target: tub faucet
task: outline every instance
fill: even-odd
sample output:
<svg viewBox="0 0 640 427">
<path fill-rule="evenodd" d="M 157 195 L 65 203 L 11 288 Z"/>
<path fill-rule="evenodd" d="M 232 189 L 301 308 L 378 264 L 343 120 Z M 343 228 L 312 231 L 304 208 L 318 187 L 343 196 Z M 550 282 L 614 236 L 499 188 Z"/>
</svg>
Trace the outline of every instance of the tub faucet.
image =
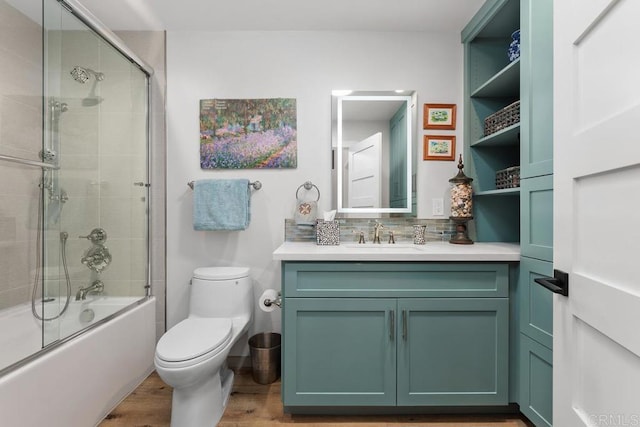
<svg viewBox="0 0 640 427">
<path fill-rule="evenodd" d="M 102 293 L 104 290 L 104 286 L 103 282 L 99 280 L 95 280 L 92 284 L 84 288 L 80 288 L 77 293 L 75 299 L 77 301 L 81 300 L 85 300 L 88 293 Z"/>
</svg>

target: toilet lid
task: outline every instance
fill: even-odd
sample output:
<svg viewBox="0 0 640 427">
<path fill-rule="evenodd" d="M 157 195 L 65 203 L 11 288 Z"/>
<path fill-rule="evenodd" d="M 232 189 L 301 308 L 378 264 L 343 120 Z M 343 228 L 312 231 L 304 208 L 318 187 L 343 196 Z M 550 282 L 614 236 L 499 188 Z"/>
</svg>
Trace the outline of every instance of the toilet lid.
<svg viewBox="0 0 640 427">
<path fill-rule="evenodd" d="M 223 318 L 189 318 L 182 321 L 173 327 L 162 336 L 157 345 L 156 350 L 156 354 L 160 359 L 170 362 L 177 362 L 192 359 L 213 351 L 217 348 L 223 346 L 228 340 L 231 335 L 232 327 L 232 323 L 231 319 Z"/>
</svg>

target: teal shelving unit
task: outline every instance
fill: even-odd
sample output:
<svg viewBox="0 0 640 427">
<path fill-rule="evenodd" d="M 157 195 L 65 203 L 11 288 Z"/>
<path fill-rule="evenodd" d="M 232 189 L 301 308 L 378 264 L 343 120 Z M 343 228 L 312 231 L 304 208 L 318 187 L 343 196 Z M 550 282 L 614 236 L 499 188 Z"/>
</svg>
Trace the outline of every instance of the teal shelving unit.
<svg viewBox="0 0 640 427">
<path fill-rule="evenodd" d="M 496 190 L 496 171 L 520 165 L 520 123 L 516 124 L 489 135 L 484 133 L 484 121 L 490 115 L 520 99 L 521 59 L 510 62 L 507 53 L 512 33 L 520 28 L 520 0 L 488 1 L 462 32 L 465 54 L 465 150 L 465 172 L 474 179 L 474 214 L 476 241 L 495 241 L 518 242 L 520 233 L 519 192 L 517 188 Z"/>
<path fill-rule="evenodd" d="M 465 173 L 474 179 L 474 240 L 479 241 L 520 242 L 522 258 L 511 284 L 510 331 L 510 401 L 518 404 L 521 412 L 537 426 L 552 426 L 552 299 L 549 291 L 536 284 L 533 278 L 552 275 L 553 262 L 553 0 L 488 0 L 462 31 L 465 55 L 464 84 Z M 520 101 L 520 122 L 489 135 L 484 135 L 484 118 L 518 100 Z M 520 165 L 520 188 L 496 189 L 495 180 L 496 171 Z M 510 63 L 507 53 L 512 33 L 520 28 L 520 58 Z"/>
</svg>

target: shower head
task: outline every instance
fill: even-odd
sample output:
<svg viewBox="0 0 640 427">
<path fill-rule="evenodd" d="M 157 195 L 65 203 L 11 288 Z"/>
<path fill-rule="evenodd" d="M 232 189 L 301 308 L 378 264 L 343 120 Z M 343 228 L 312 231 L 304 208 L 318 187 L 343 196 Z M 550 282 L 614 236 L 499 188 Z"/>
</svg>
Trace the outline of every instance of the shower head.
<svg viewBox="0 0 640 427">
<path fill-rule="evenodd" d="M 97 96 L 96 93 L 96 88 L 98 81 L 99 80 L 94 80 L 89 93 L 88 96 L 82 99 L 81 103 L 83 107 L 92 107 L 100 104 L 103 100 L 102 96 Z"/>
<path fill-rule="evenodd" d="M 104 74 L 100 72 L 97 72 L 91 69 L 78 66 L 74 66 L 70 72 L 70 74 L 74 80 L 78 82 L 83 84 L 90 79 L 92 74 L 97 81 L 102 81 L 104 78 Z"/>
<path fill-rule="evenodd" d="M 98 105 L 103 101 L 103 98 L 99 96 L 91 96 L 82 99 L 81 103 L 83 107 L 90 107 Z"/>
<path fill-rule="evenodd" d="M 98 105 L 103 101 L 102 97 L 96 95 L 96 87 L 98 83 L 104 79 L 104 74 L 100 72 L 97 72 L 91 69 L 78 66 L 74 66 L 70 73 L 73 79 L 80 83 L 85 84 L 93 75 L 94 79 L 89 95 L 85 98 L 83 98 L 81 102 L 83 107 L 92 107 Z"/>
</svg>

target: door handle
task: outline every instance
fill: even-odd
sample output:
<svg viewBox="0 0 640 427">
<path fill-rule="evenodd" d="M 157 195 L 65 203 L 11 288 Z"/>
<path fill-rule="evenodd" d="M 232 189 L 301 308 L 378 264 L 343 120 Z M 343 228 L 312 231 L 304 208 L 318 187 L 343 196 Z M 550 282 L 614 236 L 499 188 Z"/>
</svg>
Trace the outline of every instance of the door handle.
<svg viewBox="0 0 640 427">
<path fill-rule="evenodd" d="M 402 310 L 402 314 L 403 330 L 402 337 L 406 342 L 408 330 L 407 319 L 407 314 L 406 310 Z"/>
<path fill-rule="evenodd" d="M 389 315 L 390 313 L 390 318 L 389 337 L 390 341 L 392 341 L 394 340 L 395 330 L 395 312 L 394 310 L 390 310 Z"/>
<path fill-rule="evenodd" d="M 554 269 L 554 277 L 546 277 L 534 279 L 535 282 L 555 293 L 565 296 L 569 296 L 569 277 L 568 273 L 558 270 Z"/>
</svg>

